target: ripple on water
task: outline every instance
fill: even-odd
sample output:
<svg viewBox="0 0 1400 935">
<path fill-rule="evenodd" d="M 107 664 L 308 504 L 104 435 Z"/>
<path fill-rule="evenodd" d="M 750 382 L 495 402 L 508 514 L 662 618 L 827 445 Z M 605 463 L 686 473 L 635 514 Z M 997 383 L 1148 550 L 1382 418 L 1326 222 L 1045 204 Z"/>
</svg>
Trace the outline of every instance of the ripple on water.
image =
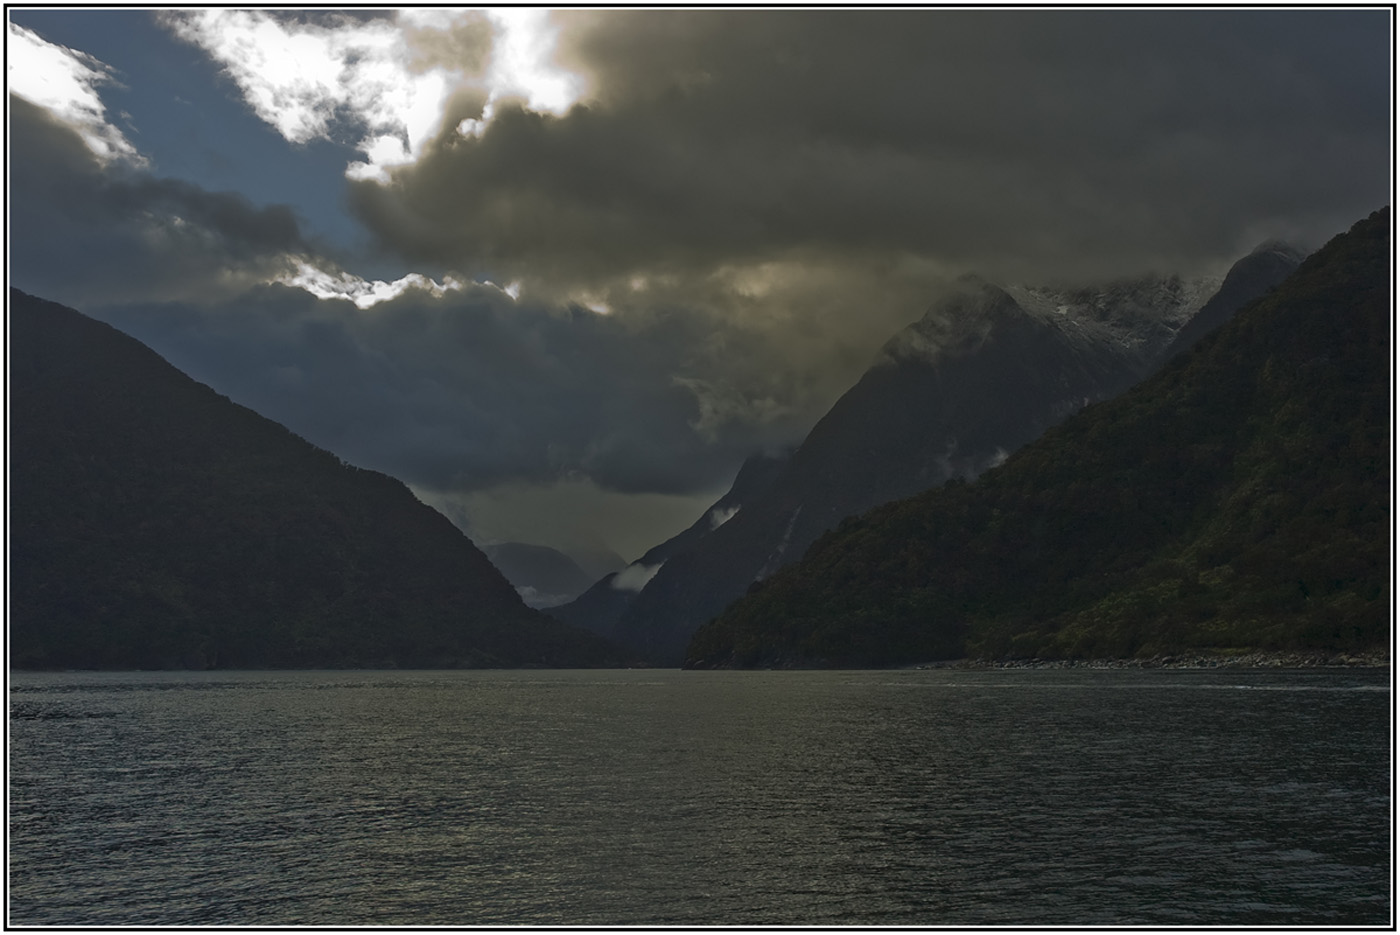
<svg viewBox="0 0 1400 935">
<path fill-rule="evenodd" d="M 828 924 L 917 925 L 1386 925 L 1390 914 L 1388 672 L 926 671 L 863 673 L 496 672 L 13 674 L 11 686 L 9 921 L 21 925 Z"/>
</svg>

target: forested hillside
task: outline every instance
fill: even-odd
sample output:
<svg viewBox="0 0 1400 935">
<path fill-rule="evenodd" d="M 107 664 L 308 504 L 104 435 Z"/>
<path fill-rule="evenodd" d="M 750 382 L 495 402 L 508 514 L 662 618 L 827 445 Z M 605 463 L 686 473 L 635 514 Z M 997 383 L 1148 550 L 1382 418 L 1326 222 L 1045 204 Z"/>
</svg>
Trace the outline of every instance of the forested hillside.
<svg viewBox="0 0 1400 935">
<path fill-rule="evenodd" d="M 1112 397 L 1157 369 L 1169 344 L 1207 331 L 1283 279 L 1298 262 L 1271 248 L 1239 259 L 1225 278 L 1142 275 L 1075 288 L 1004 287 L 969 275 L 931 304 L 922 318 L 893 335 L 867 370 L 815 426 L 770 483 L 724 525 L 676 550 L 621 612 L 608 636 L 655 662 L 678 665 L 694 632 L 753 584 L 801 558 L 810 545 L 845 517 L 940 486 L 949 478 L 972 479 L 1088 403 Z"/>
<path fill-rule="evenodd" d="M 10 294 L 9 463 L 9 644 L 11 665 L 20 668 L 163 668 L 585 665 L 616 664 L 620 659 L 604 640 L 531 611 L 482 553 L 440 514 L 419 502 L 401 482 L 380 473 L 357 469 L 182 374 L 141 343 L 76 311 L 12 290 Z"/>
<path fill-rule="evenodd" d="M 973 483 L 956 482 L 845 521 L 811 548 L 802 561 L 757 586 L 694 636 L 687 665 L 884 665 L 969 656 L 989 658 L 1145 656 L 1191 648 L 1348 649 L 1385 647 L 1389 637 L 1391 250 L 1388 208 L 1360 222 L 1307 260 L 1290 278 L 1149 379 L 1113 401 L 1093 404 Z"/>
</svg>

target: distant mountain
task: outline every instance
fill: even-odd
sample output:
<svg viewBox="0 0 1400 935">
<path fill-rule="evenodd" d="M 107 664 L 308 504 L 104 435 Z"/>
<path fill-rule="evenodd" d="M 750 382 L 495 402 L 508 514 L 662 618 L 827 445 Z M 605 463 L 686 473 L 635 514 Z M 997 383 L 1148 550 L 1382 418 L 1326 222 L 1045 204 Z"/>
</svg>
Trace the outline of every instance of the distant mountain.
<svg viewBox="0 0 1400 935">
<path fill-rule="evenodd" d="M 791 452 L 759 453 L 746 460 L 727 493 L 714 504 L 691 526 L 647 552 L 639 559 L 620 572 L 606 575 L 572 602 L 547 610 L 555 618 L 606 636 L 612 636 L 621 617 L 666 561 L 675 555 L 695 546 L 715 530 L 732 519 L 766 492 L 790 457 Z"/>
<path fill-rule="evenodd" d="M 616 552 L 601 543 L 576 543 L 569 548 L 566 555 L 584 571 L 590 584 L 603 576 L 620 571 L 628 565 L 627 561 Z"/>
<path fill-rule="evenodd" d="M 547 608 L 568 602 L 583 592 L 593 583 L 593 579 L 571 558 L 558 550 L 545 546 L 512 542 L 482 545 L 484 552 L 496 567 L 516 589 L 527 605 L 536 608 Z"/>
<path fill-rule="evenodd" d="M 823 533 L 851 514 L 940 485 L 951 478 L 972 479 L 1086 404 L 1113 397 L 1152 371 L 1174 337 L 1204 305 L 1225 313 L 1273 284 L 1260 277 L 1242 279 L 1232 271 L 1227 294 L 1218 280 L 1184 280 L 1178 277 L 1140 277 L 1090 289 L 1002 288 L 975 277 L 965 277 L 959 289 L 889 341 L 860 381 L 821 419 L 766 491 L 721 528 L 676 553 L 622 611 L 611 636 L 661 664 L 678 663 L 694 630 L 755 584 L 796 559 Z"/>
<path fill-rule="evenodd" d="M 9 663 L 16 668 L 122 668 L 584 666 L 617 664 L 620 655 L 605 641 L 526 608 L 505 578 L 446 518 L 421 503 L 398 480 L 351 466 L 182 374 L 141 343 L 75 311 L 11 289 L 9 308 Z"/>
<path fill-rule="evenodd" d="M 815 544 L 801 562 L 766 579 L 696 634 L 688 653 L 688 665 L 890 665 L 972 655 L 986 658 L 1147 656 L 1191 649 L 1378 649 L 1389 641 L 1390 401 L 1390 213 L 1388 209 L 1359 223 L 1302 264 L 1288 279 L 1133 389 L 1070 418 L 973 483 L 958 481 L 845 521 Z"/>
</svg>

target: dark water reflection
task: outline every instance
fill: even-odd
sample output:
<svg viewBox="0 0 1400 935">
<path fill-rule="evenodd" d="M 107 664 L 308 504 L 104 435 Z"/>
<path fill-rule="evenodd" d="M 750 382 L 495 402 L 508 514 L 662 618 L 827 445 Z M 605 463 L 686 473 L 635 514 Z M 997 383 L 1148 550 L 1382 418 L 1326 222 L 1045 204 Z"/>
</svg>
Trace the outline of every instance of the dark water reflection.
<svg viewBox="0 0 1400 935">
<path fill-rule="evenodd" d="M 418 672 L 11 674 L 9 922 L 20 925 L 169 924 L 971 925 L 975 924 L 1387 925 L 1391 920 L 1390 692 L 1388 670 L 1218 671 L 948 670 L 884 672 Z"/>
</svg>

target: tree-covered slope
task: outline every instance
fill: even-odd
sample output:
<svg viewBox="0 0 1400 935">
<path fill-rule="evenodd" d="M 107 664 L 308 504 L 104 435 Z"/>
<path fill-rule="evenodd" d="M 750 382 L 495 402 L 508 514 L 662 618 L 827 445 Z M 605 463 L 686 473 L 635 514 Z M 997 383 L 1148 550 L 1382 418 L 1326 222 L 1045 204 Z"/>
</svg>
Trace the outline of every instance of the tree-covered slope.
<svg viewBox="0 0 1400 935">
<path fill-rule="evenodd" d="M 1097 344 L 1079 344 L 1060 327 L 1027 314 L 1003 289 L 976 279 L 887 342 L 879 359 L 816 425 L 766 491 L 721 528 L 665 564 L 619 620 L 614 637 L 659 663 L 679 664 L 693 632 L 757 580 L 798 559 L 809 545 L 844 517 L 940 484 L 950 476 L 973 477 L 1084 403 L 1122 390 L 1139 375 L 1117 350 Z"/>
<path fill-rule="evenodd" d="M 76 311 L 11 290 L 9 313 L 9 645 L 11 666 L 76 668 L 601 665 L 619 661 L 606 642 L 530 610 L 484 555 L 447 521 L 390 476 L 355 468 L 182 374 L 141 343 Z"/>
<path fill-rule="evenodd" d="M 957 482 L 851 519 L 813 545 L 802 561 L 761 584 L 697 633 L 688 652 L 688 665 L 883 665 L 962 657 L 1126 657 L 1200 648 L 1343 649 L 1385 647 L 1389 636 L 1389 511 L 1390 209 L 1360 222 L 1306 261 L 1288 280 L 1143 383 L 1116 399 L 1088 407 L 971 484 Z"/>
<path fill-rule="evenodd" d="M 846 517 L 941 485 L 950 478 L 971 479 L 1088 403 L 1112 397 L 1156 369 L 1169 342 L 1196 313 L 1211 310 L 1215 325 L 1292 271 L 1253 254 L 1236 263 L 1224 281 L 1146 275 L 1076 289 L 1001 287 L 971 275 L 929 307 L 924 316 L 892 337 L 863 376 L 815 426 L 771 484 L 728 523 L 676 552 L 622 612 L 610 637 L 657 663 L 679 664 L 694 633 L 752 585 L 798 559 L 824 533 Z"/>
</svg>

